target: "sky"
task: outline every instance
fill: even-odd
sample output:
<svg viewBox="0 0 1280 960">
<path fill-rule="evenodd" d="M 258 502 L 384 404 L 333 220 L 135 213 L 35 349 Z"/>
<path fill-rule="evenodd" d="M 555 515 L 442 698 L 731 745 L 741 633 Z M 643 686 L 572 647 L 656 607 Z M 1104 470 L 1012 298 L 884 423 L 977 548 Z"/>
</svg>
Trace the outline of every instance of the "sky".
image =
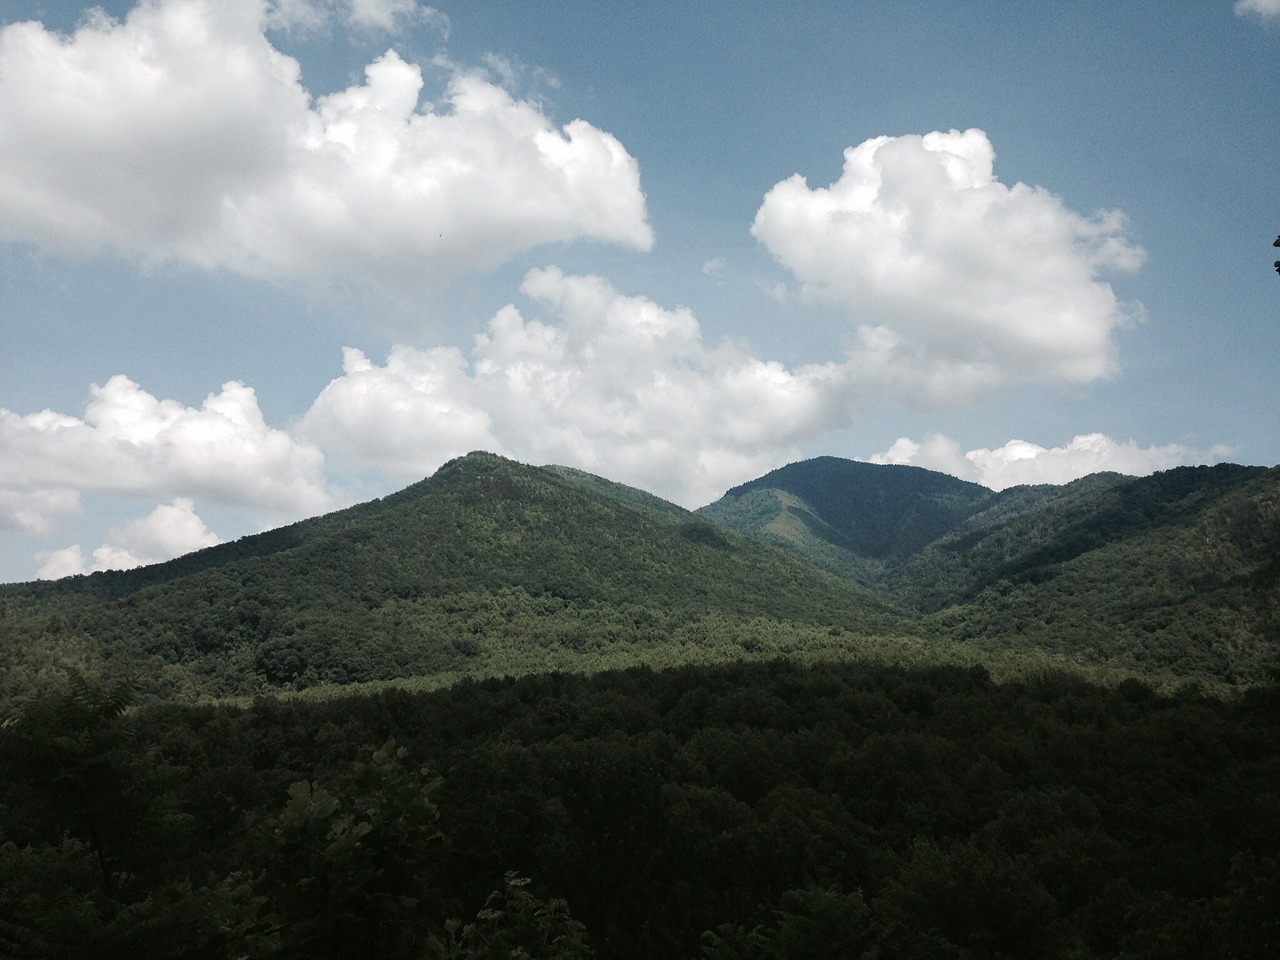
<svg viewBox="0 0 1280 960">
<path fill-rule="evenodd" d="M 1280 462 L 1280 279 L 1272 269 L 1280 223 L 1280 0 L 1125 0 L 922 2 L 438 2 L 378 0 L 111 0 L 96 8 L 59 0 L 0 0 L 0 582 L 26 581 L 150 563 L 396 491 L 473 449 L 532 464 L 568 464 L 696 508 L 779 465 L 818 455 L 929 467 L 997 489 L 1023 483 L 1062 483 L 1104 469 L 1140 475 L 1185 464 Z"/>
</svg>

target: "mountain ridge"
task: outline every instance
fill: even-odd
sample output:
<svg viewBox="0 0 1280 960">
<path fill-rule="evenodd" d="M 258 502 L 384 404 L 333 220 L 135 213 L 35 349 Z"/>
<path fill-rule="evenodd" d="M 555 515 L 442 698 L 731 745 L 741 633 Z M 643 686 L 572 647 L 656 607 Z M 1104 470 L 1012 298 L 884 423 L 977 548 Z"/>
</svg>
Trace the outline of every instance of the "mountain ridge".
<svg viewBox="0 0 1280 960">
<path fill-rule="evenodd" d="M 615 647 L 655 648 L 686 635 L 714 646 L 752 620 L 786 623 L 803 631 L 885 631 L 898 619 L 891 604 L 797 558 L 740 535 L 669 503 L 656 507 L 644 494 L 580 473 L 524 465 L 479 452 L 448 462 L 433 476 L 386 497 L 148 569 L 0 589 L 0 644 L 10 687 L 43 669 L 30 637 L 74 665 L 168 677 L 156 690 L 202 691 L 219 695 L 479 670 L 483 673 L 585 663 Z"/>
<path fill-rule="evenodd" d="M 889 479 L 872 465 L 834 464 L 829 459 L 791 464 L 735 489 L 701 513 L 848 575 L 922 615 L 921 630 L 936 638 L 985 649 L 1003 648 L 1013 639 L 1069 659 L 1163 668 L 1235 681 L 1261 679 L 1275 669 L 1280 651 L 1280 469 L 1227 464 L 1173 468 L 1143 478 L 1103 472 L 1061 485 L 1022 486 L 982 493 L 931 478 L 916 515 L 933 521 L 925 536 L 900 537 L 882 520 L 882 542 L 911 544 L 912 549 L 858 554 L 847 534 L 851 503 L 863 507 L 880 502 L 877 485 Z M 814 488 L 817 474 L 842 475 L 862 485 L 842 499 L 818 487 L 817 506 L 799 497 Z M 929 496 L 951 498 L 950 505 L 930 509 Z M 807 518 L 802 529 L 787 522 L 798 515 Z M 823 523 L 834 535 L 821 536 Z"/>
<path fill-rule="evenodd" d="M 1279 470 L 1232 466 L 1184 468 L 1142 479 L 1102 473 L 1061 486 L 1027 486 L 996 492 L 931 471 L 821 458 L 788 465 L 731 490 L 716 503 L 692 512 L 634 488 L 566 466 L 534 467 L 477 451 L 444 464 L 435 474 L 388 496 L 138 570 L 0 587 L 0 696 L 15 693 L 61 667 L 147 675 L 157 696 L 220 696 L 414 677 L 451 677 L 771 656 L 842 657 L 892 637 L 945 658 L 1011 654 L 1225 683 L 1256 683 L 1274 666 L 1280 641 Z"/>
</svg>

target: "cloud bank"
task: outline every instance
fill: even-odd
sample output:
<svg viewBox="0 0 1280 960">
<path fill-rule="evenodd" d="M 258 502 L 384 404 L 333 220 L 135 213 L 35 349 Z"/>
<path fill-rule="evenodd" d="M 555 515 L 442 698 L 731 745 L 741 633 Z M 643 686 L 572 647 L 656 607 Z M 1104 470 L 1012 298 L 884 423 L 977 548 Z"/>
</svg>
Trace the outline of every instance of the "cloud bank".
<svg viewBox="0 0 1280 960">
<path fill-rule="evenodd" d="M 665 309 L 647 298 L 622 294 L 601 277 L 566 275 L 555 267 L 529 271 L 521 292 L 554 315 L 554 322 L 527 318 L 512 304 L 495 314 L 468 354 L 450 346 L 425 350 L 398 345 L 381 367 L 357 350 L 346 350 L 343 375 L 326 386 L 300 424 L 300 435 L 325 450 L 333 465 L 353 472 L 373 467 L 398 480 L 418 479 L 447 459 L 473 449 L 486 449 L 535 463 L 563 463 L 598 471 L 691 506 L 703 504 L 754 470 L 765 471 L 796 451 L 796 445 L 847 419 L 847 388 L 835 363 L 792 369 L 748 356 L 731 345 L 705 346 L 697 320 L 687 308 Z"/>
<path fill-rule="evenodd" d="M 980 129 L 898 137 L 879 137 L 845 150 L 843 175 L 827 188 L 811 188 L 799 174 L 777 184 L 766 194 L 751 231 L 800 282 L 806 296 L 845 308 L 857 324 L 859 344 L 852 358 L 856 376 L 867 384 L 879 384 L 900 401 L 923 407 L 952 403 L 1010 383 L 1030 381 L 1079 385 L 1112 375 L 1117 368 L 1113 335 L 1133 314 L 1097 276 L 1104 271 L 1132 271 L 1142 263 L 1143 252 L 1124 238 L 1125 217 L 1113 210 L 1082 217 L 1045 189 L 1018 183 L 1008 187 L 994 176 L 994 148 Z"/>
<path fill-rule="evenodd" d="M 82 493 L 102 493 L 132 498 L 183 496 L 252 509 L 280 523 L 335 507 L 336 502 L 327 485 L 322 454 L 317 448 L 265 424 L 253 389 L 230 381 L 196 408 L 156 398 L 121 374 L 94 388 L 83 419 L 47 411 L 22 416 L 0 407 L 0 526 L 35 534 L 48 534 L 60 519 L 78 513 Z"/>
<path fill-rule="evenodd" d="M 1134 476 L 1143 476 L 1174 467 L 1217 460 L 1230 454 L 1224 447 L 1201 452 L 1178 444 L 1140 447 L 1132 440 L 1120 442 L 1099 433 L 1076 436 L 1062 447 L 1047 448 L 1021 440 L 1012 440 L 998 449 L 977 449 L 962 453 L 959 445 L 947 436 L 933 435 L 920 442 L 904 437 L 894 442 L 887 451 L 868 457 L 871 463 L 914 465 L 942 472 L 997 490 L 1024 484 L 1064 484 L 1093 473 L 1108 471 Z"/>
<path fill-rule="evenodd" d="M 45 554 L 40 558 L 44 561 L 37 574 L 38 579 L 52 579 L 102 570 L 127 569 L 167 560 L 220 542 L 220 538 L 207 529 L 204 523 L 195 512 L 195 505 L 191 499 L 178 497 L 168 504 L 159 505 L 148 515 L 115 528 L 110 533 L 110 540 L 94 550 L 92 564 L 86 561 L 78 544 Z"/>
<path fill-rule="evenodd" d="M 363 83 L 314 100 L 303 86 L 299 64 L 273 47 L 264 33 L 270 12 L 259 0 L 143 0 L 121 23 L 95 13 L 70 37 L 55 35 L 34 21 L 0 29 L 0 238 L 63 254 L 93 255 L 108 252 L 150 265 L 173 262 L 292 282 L 330 284 L 338 277 L 400 293 L 416 292 L 467 270 L 488 268 L 539 244 L 587 239 L 647 250 L 653 241 L 636 162 L 614 137 L 579 119 L 557 128 L 536 103 L 518 100 L 480 73 L 454 68 L 437 101 L 424 103 L 422 69 L 390 51 L 367 66 Z M 389 27 L 419 6 L 388 0 L 358 0 L 348 7 L 351 18 Z M 274 9 L 297 18 L 317 4 L 285 4 Z"/>
</svg>

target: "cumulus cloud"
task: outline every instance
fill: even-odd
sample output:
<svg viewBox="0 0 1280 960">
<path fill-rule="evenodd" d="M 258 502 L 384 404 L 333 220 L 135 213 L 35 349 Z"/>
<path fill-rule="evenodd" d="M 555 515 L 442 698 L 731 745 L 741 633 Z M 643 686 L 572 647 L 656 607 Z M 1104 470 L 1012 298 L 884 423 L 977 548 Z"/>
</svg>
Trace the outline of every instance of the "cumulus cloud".
<svg viewBox="0 0 1280 960">
<path fill-rule="evenodd" d="M 827 188 L 811 188 L 799 174 L 777 184 L 766 194 L 751 231 L 800 282 L 806 296 L 843 306 L 858 324 L 859 346 L 852 361 L 865 384 L 881 384 L 901 400 L 923 406 L 952 402 L 1015 381 L 1081 384 L 1111 375 L 1116 369 L 1113 335 L 1133 314 L 1098 275 L 1106 271 L 1133 271 L 1145 254 L 1125 238 L 1126 219 L 1116 210 L 1081 216 L 1048 190 L 1020 183 L 1008 187 L 994 176 L 994 148 L 981 129 L 874 138 L 845 151 L 843 175 Z"/>
<path fill-rule="evenodd" d="M 23 416 L 0 407 L 0 525 L 41 535 L 50 531 L 58 519 L 77 512 L 81 494 L 90 492 L 122 495 L 195 497 L 233 506 L 251 507 L 280 520 L 310 515 L 336 505 L 325 481 L 323 457 L 318 449 L 264 423 L 253 389 L 230 381 L 196 408 L 154 397 L 122 374 L 93 389 L 83 419 L 48 411 Z"/>
<path fill-rule="evenodd" d="M 451 457 L 478 447 L 536 463 L 559 462 L 597 471 L 692 506 L 707 502 L 731 484 L 795 457 L 798 443 L 848 419 L 847 387 L 837 364 L 812 365 L 794 369 L 748 356 L 729 344 L 705 346 L 696 317 L 687 308 L 667 309 L 644 297 L 623 295 L 600 276 L 571 276 L 552 268 L 529 271 L 521 292 L 554 314 L 554 322 L 527 318 L 512 304 L 495 313 L 467 356 L 453 348 L 396 347 L 382 366 L 353 348 L 345 351 L 343 375 L 325 387 L 300 425 L 300 434 L 324 449 L 331 463 L 352 471 L 375 466 L 404 481 L 423 476 Z"/>
<path fill-rule="evenodd" d="M 30 488 L 23 484 L 7 487 L 0 483 L 0 529 L 17 531 L 32 536 L 42 536 L 51 533 L 54 528 L 56 519 L 75 515 L 80 510 L 80 497 L 77 490 L 65 488 L 50 489 Z M 0 450 L 4 450 L 4 445 L 0 443 Z"/>
<path fill-rule="evenodd" d="M 1230 452 L 1218 446 L 1208 451 L 1199 451 L 1177 444 L 1141 447 L 1132 440 L 1120 442 L 1099 433 L 1077 436 L 1061 447 L 1047 448 L 1021 440 L 1012 440 L 998 449 L 977 449 L 964 452 L 954 440 L 941 435 L 933 435 L 919 442 L 903 437 L 894 442 L 887 451 L 871 456 L 869 462 L 913 465 L 943 472 L 997 490 L 1024 484 L 1062 484 L 1094 473 L 1108 471 L 1134 476 L 1143 476 L 1173 467 L 1221 459 Z"/>
<path fill-rule="evenodd" d="M 79 543 L 68 547 L 53 551 L 40 552 L 36 557 L 42 563 L 37 573 L 37 579 L 46 580 L 55 580 L 88 572 L 84 556 Z"/>
<path fill-rule="evenodd" d="M 93 563 L 86 562 L 79 544 L 42 554 L 39 558 L 43 563 L 37 575 L 39 579 L 50 579 L 102 570 L 121 570 L 164 561 L 220 542 L 220 538 L 209 530 L 195 511 L 195 503 L 189 498 L 179 497 L 169 503 L 159 505 L 147 516 L 128 522 L 110 531 L 109 541 L 93 551 Z"/>
<path fill-rule="evenodd" d="M 50 251 L 90 255 L 108 251 L 149 264 L 176 262 L 294 282 L 354 280 L 405 293 L 469 270 L 488 268 L 535 245 L 589 238 L 647 250 L 653 241 L 636 162 L 616 139 L 580 118 L 558 128 L 535 103 L 517 99 L 482 73 L 455 68 L 435 102 L 423 102 L 423 71 L 391 50 L 367 66 L 363 83 L 314 100 L 303 85 L 298 62 L 274 49 L 265 35 L 269 10 L 258 0 L 144 0 L 121 22 L 94 13 L 71 37 L 55 35 L 34 21 L 0 29 L 0 240 L 27 242 Z M 349 17 L 371 24 L 391 23 L 419 6 L 394 0 L 353 0 Z M 297 19 L 316 4 L 277 5 Z"/>
<path fill-rule="evenodd" d="M 1280 0 L 1237 0 L 1234 6 L 1234 12 L 1239 16 L 1255 16 L 1263 20 L 1268 20 L 1280 17 Z"/>
</svg>

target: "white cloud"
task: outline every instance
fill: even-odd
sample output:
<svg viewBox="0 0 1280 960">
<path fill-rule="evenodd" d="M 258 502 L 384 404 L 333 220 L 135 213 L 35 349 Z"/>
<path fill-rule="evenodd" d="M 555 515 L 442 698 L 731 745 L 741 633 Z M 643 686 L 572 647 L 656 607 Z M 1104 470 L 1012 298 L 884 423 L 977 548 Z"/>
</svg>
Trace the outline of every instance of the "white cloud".
<svg viewBox="0 0 1280 960">
<path fill-rule="evenodd" d="M 85 559 L 79 544 L 75 544 L 68 547 L 53 551 L 43 552 L 36 556 L 42 562 L 37 573 L 37 579 L 46 580 L 53 580 L 75 575 L 81 575 L 88 572 Z"/>
<path fill-rule="evenodd" d="M 1256 16 L 1261 19 L 1266 20 L 1280 17 L 1280 0 L 1237 0 L 1234 6 L 1234 12 L 1239 16 Z"/>
<path fill-rule="evenodd" d="M 57 518 L 73 516 L 80 511 L 80 498 L 78 492 L 72 489 L 62 488 L 57 489 L 31 488 L 24 484 L 15 483 L 11 486 L 0 485 L 0 530 L 13 530 L 32 536 L 43 536 L 52 532 Z M 0 442 L 0 451 L 4 451 L 5 445 Z M 4 417 L 0 411 L 0 421 Z"/>
<path fill-rule="evenodd" d="M 200 497 L 228 505 L 250 507 L 279 520 L 311 515 L 336 504 L 326 485 L 321 451 L 265 424 L 252 388 L 230 381 L 196 408 L 156 398 L 124 376 L 117 376 L 94 388 L 82 419 L 48 411 L 22 416 L 0 407 L 0 524 L 38 534 L 47 533 L 57 519 L 78 511 L 80 493 L 93 492 L 135 497 L 150 496 Z"/>
<path fill-rule="evenodd" d="M 498 450 L 500 444 L 490 431 L 490 416 L 476 405 L 476 388 L 461 350 L 445 347 L 423 350 L 396 345 L 384 366 L 377 366 L 358 349 L 344 348 L 343 375 L 327 385 L 313 404 L 300 427 L 305 435 L 316 439 L 326 450 L 332 465 L 356 474 L 375 466 L 404 482 L 422 478 L 448 459 L 476 449 Z"/>
<path fill-rule="evenodd" d="M 978 449 L 962 452 L 955 440 L 939 435 L 933 435 L 920 442 L 900 437 L 887 451 L 869 457 L 870 462 L 915 465 L 942 472 L 998 490 L 1021 484 L 1062 484 L 1098 472 L 1109 471 L 1134 476 L 1143 476 L 1173 467 L 1216 460 L 1228 455 L 1228 449 L 1216 447 L 1208 451 L 1199 451 L 1177 444 L 1141 447 L 1132 440 L 1120 442 L 1099 433 L 1076 436 L 1063 447 L 1047 448 L 1021 440 L 1012 440 L 997 449 Z"/>
<path fill-rule="evenodd" d="M 444 16 L 431 8 L 418 3 L 417 0 L 349 0 L 347 15 L 350 23 L 356 26 L 388 32 L 394 32 L 402 29 L 405 24 L 415 19 L 428 19 L 439 21 Z"/>
<path fill-rule="evenodd" d="M 367 66 L 364 83 L 312 101 L 295 60 L 274 49 L 264 34 L 267 9 L 257 0 L 143 0 L 122 23 L 95 14 L 71 37 L 55 35 L 33 21 L 0 29 L 0 240 L 28 242 L 50 251 L 89 255 L 108 251 L 149 264 L 177 262 L 290 281 L 327 283 L 341 277 L 405 293 L 469 270 L 487 268 L 538 244 L 589 238 L 646 250 L 653 242 L 636 162 L 615 138 L 579 118 L 558 129 L 536 104 L 516 99 L 480 74 L 455 68 L 435 103 L 422 103 L 422 70 L 391 51 Z M 350 16 L 367 24 L 390 23 L 418 6 L 394 0 L 361 0 L 350 5 Z M 318 5 L 277 6 L 299 22 Z"/>
<path fill-rule="evenodd" d="M 731 345 L 705 346 L 696 317 L 685 308 L 666 309 L 643 297 L 622 295 L 600 276 L 568 276 L 551 267 L 527 273 L 521 292 L 555 313 L 558 323 L 526 318 L 513 304 L 499 310 L 476 341 L 469 358 L 453 348 L 418 349 L 398 345 L 381 367 L 356 350 L 345 351 L 343 375 L 326 386 L 300 425 L 300 434 L 324 449 L 330 462 L 355 472 L 376 467 L 403 481 L 420 478 L 451 457 L 478 447 L 535 463 L 563 463 L 598 472 L 692 506 L 707 502 L 732 484 L 796 456 L 796 444 L 848 419 L 850 406 L 840 368 L 832 363 L 792 369 L 745 355 Z"/>
<path fill-rule="evenodd" d="M 415 21 L 431 23 L 447 35 L 449 22 L 443 13 L 415 0 L 273 0 L 266 7 L 266 25 L 273 29 L 312 31 L 328 28 L 337 23 L 374 32 L 397 33 Z"/>
<path fill-rule="evenodd" d="M 93 551 L 93 564 L 86 563 L 79 544 L 42 554 L 37 558 L 44 561 L 37 574 L 38 579 L 56 579 L 66 576 L 103 570 L 121 570 L 164 561 L 220 542 L 220 538 L 209 530 L 195 511 L 194 501 L 180 497 L 167 504 L 161 504 L 146 516 L 129 522 L 110 531 L 110 540 Z"/>
<path fill-rule="evenodd" d="M 169 503 L 158 505 L 146 516 L 112 531 L 110 544 L 104 553 L 110 553 L 113 557 L 134 566 L 158 562 L 219 543 L 220 537 L 208 530 L 202 519 L 196 514 L 193 499 L 178 496 Z"/>
<path fill-rule="evenodd" d="M 270 29 L 307 33 L 329 27 L 337 14 L 338 3 L 333 0 L 272 0 L 265 8 L 265 26 Z"/>
<path fill-rule="evenodd" d="M 853 358 L 856 373 L 867 385 L 881 383 L 903 401 L 922 406 L 953 402 L 1013 381 L 1083 384 L 1116 372 L 1112 334 L 1131 317 L 1099 272 L 1136 270 L 1145 255 L 1124 238 L 1125 219 L 1115 210 L 1082 217 L 1045 189 L 1018 183 L 1009 188 L 995 177 L 993 148 L 983 131 L 974 129 L 921 136 L 878 137 L 846 150 L 843 175 L 828 188 L 811 188 L 799 174 L 772 187 L 753 221 L 752 232 L 801 283 L 807 296 L 833 302 L 848 310 L 858 325 L 860 344 Z"/>
</svg>

